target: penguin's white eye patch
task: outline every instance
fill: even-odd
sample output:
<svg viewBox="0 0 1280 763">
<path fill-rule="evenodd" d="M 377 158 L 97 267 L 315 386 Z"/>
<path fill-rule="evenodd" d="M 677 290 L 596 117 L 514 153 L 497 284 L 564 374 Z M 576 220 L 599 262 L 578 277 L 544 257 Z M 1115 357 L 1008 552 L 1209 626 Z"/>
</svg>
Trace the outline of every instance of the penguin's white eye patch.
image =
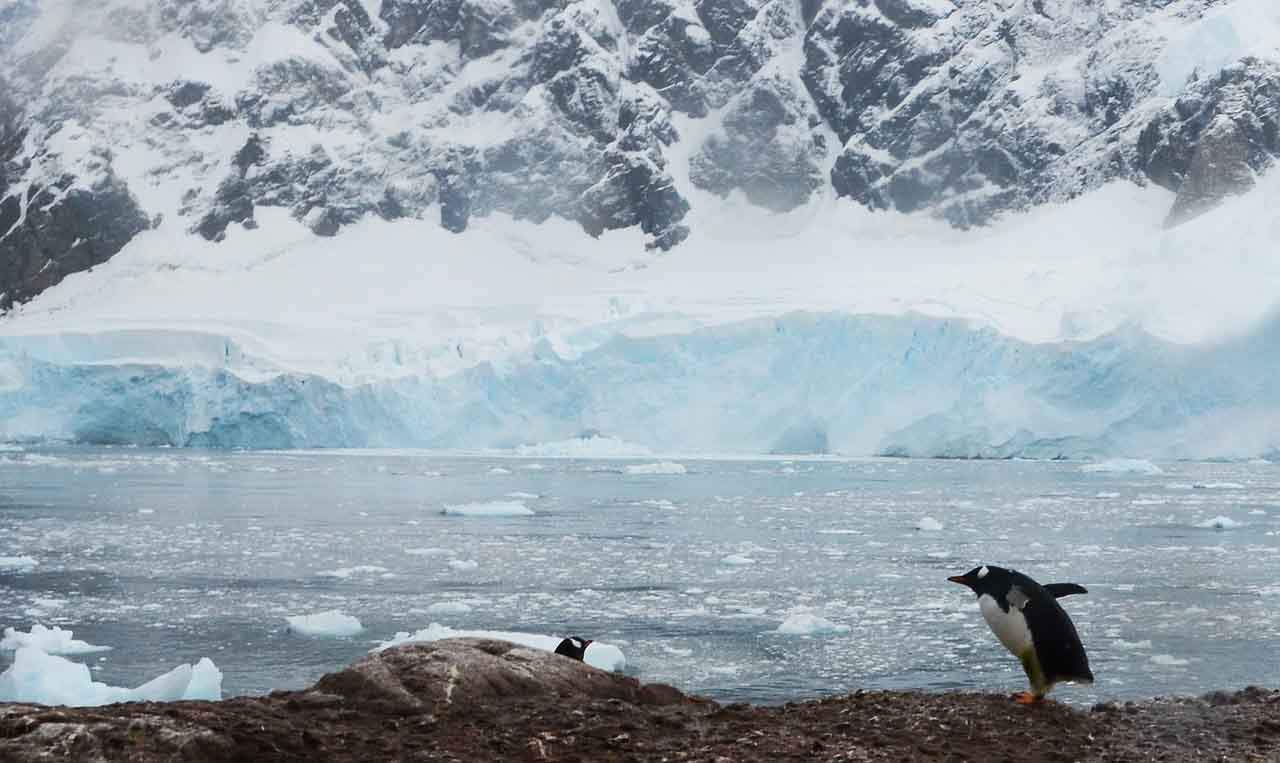
<svg viewBox="0 0 1280 763">
<path fill-rule="evenodd" d="M 986 566 L 982 566 L 978 571 L 977 575 L 978 579 L 982 579 L 986 577 L 989 572 L 988 568 Z"/>
</svg>

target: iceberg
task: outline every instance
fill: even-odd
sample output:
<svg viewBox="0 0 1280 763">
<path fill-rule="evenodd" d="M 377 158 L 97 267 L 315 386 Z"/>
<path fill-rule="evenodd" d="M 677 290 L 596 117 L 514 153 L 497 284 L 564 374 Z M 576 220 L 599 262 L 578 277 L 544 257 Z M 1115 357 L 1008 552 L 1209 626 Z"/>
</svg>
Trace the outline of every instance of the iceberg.
<svg viewBox="0 0 1280 763">
<path fill-rule="evenodd" d="M 204 658 L 194 665 L 182 665 L 133 689 L 110 686 L 101 682 L 93 681 L 88 667 L 59 656 L 48 654 L 34 647 L 21 647 L 15 653 L 13 664 L 0 675 L 0 702 L 22 702 L 83 707 L 135 701 L 221 700 L 222 674 L 210 659 Z"/>
<path fill-rule="evenodd" d="M 298 615 L 285 617 L 290 631 L 302 636 L 321 638 L 342 638 L 354 636 L 363 632 L 364 628 L 358 619 L 335 610 L 331 610 L 307 615 Z"/>
<path fill-rule="evenodd" d="M 554 652 L 563 637 L 520 632 L 455 629 L 432 622 L 428 627 L 414 632 L 397 632 L 394 637 L 379 644 L 373 651 L 379 651 L 406 644 L 433 641 L 450 638 L 478 638 L 502 640 L 533 648 Z M 626 666 L 626 660 L 622 650 L 611 644 L 595 641 L 586 650 L 584 660 L 589 665 L 607 671 L 623 671 Z"/>
<path fill-rule="evenodd" d="M 73 631 L 57 627 L 49 628 L 37 623 L 32 625 L 30 631 L 25 633 L 11 627 L 5 628 L 3 639 L 0 639 L 0 651 L 14 651 L 24 648 L 35 648 L 51 655 L 81 655 L 109 651 L 113 647 L 95 645 L 73 638 Z"/>
<path fill-rule="evenodd" d="M 823 617 L 810 613 L 796 613 L 788 616 L 778 627 L 775 632 L 786 635 L 812 636 L 817 635 L 829 635 L 848 632 L 850 630 L 849 626 L 835 623 Z"/>
<path fill-rule="evenodd" d="M 531 511 L 522 501 L 515 500 L 511 501 L 498 501 L 451 505 L 446 505 L 441 513 L 445 515 L 469 517 L 506 517 L 533 516 L 535 512 Z"/>
<path fill-rule="evenodd" d="M 1114 458 L 1097 463 L 1087 464 L 1081 467 L 1080 471 L 1087 473 L 1105 473 L 1155 475 L 1164 474 L 1164 469 L 1146 459 L 1123 458 Z"/>
</svg>

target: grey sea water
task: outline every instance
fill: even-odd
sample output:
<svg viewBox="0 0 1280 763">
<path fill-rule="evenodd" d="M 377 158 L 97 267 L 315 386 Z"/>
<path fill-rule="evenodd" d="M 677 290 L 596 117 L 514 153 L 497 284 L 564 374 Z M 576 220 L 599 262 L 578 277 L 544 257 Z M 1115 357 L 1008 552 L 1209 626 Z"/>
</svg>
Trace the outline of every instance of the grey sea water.
<svg viewBox="0 0 1280 763">
<path fill-rule="evenodd" d="M 29 570 L 0 569 L 0 626 L 59 625 L 114 651 L 82 657 L 99 681 L 129 686 L 207 655 L 224 671 L 226 695 L 300 687 L 364 654 L 379 640 L 437 623 L 453 627 L 586 635 L 619 645 L 636 675 L 721 699 L 778 702 L 865 688 L 1022 690 L 1021 669 L 986 629 L 971 594 L 944 579 L 981 563 L 1012 566 L 1043 582 L 1079 582 L 1091 592 L 1064 600 L 1089 651 L 1098 683 L 1090 687 L 1059 686 L 1056 698 L 1078 703 L 1280 683 L 1280 466 L 1268 463 L 1162 463 L 1158 474 L 1137 463 L 1086 472 L 1081 463 L 864 460 L 679 460 L 686 473 L 630 473 L 641 461 L 460 457 L 398 452 L 251 453 L 121 449 L 0 451 L 0 557 L 33 557 Z M 334 609 L 360 618 L 367 631 L 351 639 L 315 640 L 288 633 L 284 617 Z M 444 506 L 522 501 L 532 516 L 449 516 Z M 776 631 L 793 614 L 814 614 L 839 626 L 835 632 L 805 637 Z"/>
</svg>

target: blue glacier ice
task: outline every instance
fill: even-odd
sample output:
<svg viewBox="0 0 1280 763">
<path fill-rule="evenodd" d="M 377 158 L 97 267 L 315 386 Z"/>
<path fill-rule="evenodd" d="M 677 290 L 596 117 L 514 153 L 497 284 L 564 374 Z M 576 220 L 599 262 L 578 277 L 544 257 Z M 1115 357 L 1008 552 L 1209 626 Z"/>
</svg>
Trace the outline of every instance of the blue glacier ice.
<svg viewBox="0 0 1280 763">
<path fill-rule="evenodd" d="M 1280 454 L 1280 320 L 1269 320 L 1243 336 L 1210 344 L 1174 345 L 1132 326 L 1083 342 L 1028 343 L 964 321 L 926 317 L 795 313 L 671 335 L 640 338 L 616 335 L 580 354 L 564 358 L 546 341 L 497 365 L 485 362 L 444 378 L 419 377 L 345 386 L 318 376 L 291 372 L 245 379 L 234 372 L 244 352 L 230 340 L 212 337 L 173 364 L 111 362 L 73 343 L 0 337 L 0 440 L 252 448 L 346 447 L 508 448 L 596 432 L 663 452 L 769 453 L 825 452 L 964 458 L 1142 456 L 1164 458 L 1245 458 Z"/>
</svg>

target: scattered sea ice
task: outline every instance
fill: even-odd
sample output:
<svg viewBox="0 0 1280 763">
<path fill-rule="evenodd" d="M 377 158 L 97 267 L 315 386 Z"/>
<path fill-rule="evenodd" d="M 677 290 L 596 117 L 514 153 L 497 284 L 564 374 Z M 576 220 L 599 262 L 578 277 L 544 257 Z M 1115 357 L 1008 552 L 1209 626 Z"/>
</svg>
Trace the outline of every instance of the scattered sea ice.
<svg viewBox="0 0 1280 763">
<path fill-rule="evenodd" d="M 943 530 L 944 526 L 941 522 L 931 517 L 926 516 L 917 521 L 914 526 L 915 530 L 926 532 L 934 532 Z"/>
</svg>

